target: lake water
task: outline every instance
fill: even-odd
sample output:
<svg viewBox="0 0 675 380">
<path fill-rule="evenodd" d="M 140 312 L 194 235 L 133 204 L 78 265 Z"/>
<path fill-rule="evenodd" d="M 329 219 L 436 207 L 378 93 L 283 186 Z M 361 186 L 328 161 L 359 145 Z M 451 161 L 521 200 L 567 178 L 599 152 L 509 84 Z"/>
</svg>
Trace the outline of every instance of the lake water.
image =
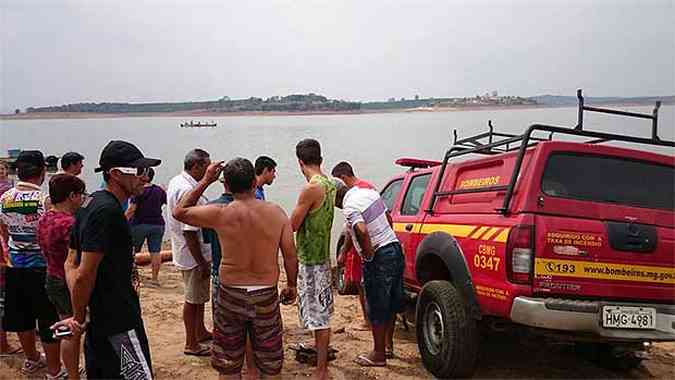
<svg viewBox="0 0 675 380">
<path fill-rule="evenodd" d="M 404 170 L 393 163 L 399 157 L 415 157 L 440 160 L 451 143 L 452 130 L 457 128 L 460 138 L 488 130 L 486 121 L 491 120 L 497 131 L 521 134 L 530 124 L 540 123 L 564 126 L 576 125 L 577 109 L 573 108 L 513 109 L 445 112 L 411 112 L 351 115 L 273 116 L 237 116 L 203 119 L 217 121 L 218 128 L 180 128 L 179 124 L 186 119 L 170 117 L 53 120 L 0 120 L 0 152 L 4 155 L 9 148 L 40 149 L 45 153 L 59 156 L 68 151 L 78 151 L 86 157 L 83 177 L 90 192 L 101 184 L 101 176 L 93 173 L 101 150 L 110 139 L 120 139 L 134 142 L 146 156 L 159 158 L 163 161 L 156 174 L 155 183 L 165 184 L 182 169 L 183 157 L 188 150 L 197 147 L 207 150 L 213 159 L 226 160 L 238 156 L 247 157 L 253 161 L 260 153 L 270 156 L 278 162 L 277 179 L 271 187 L 266 187 L 267 199 L 278 203 L 290 213 L 305 179 L 299 171 L 294 149 L 297 142 L 304 138 L 315 138 L 321 142 L 324 158 L 324 170 L 328 175 L 334 165 L 343 159 L 351 162 L 358 176 L 381 187 L 393 175 Z M 585 113 L 585 129 L 595 130 L 649 137 L 651 133 L 651 121 L 608 115 Z M 675 106 L 662 106 L 659 114 L 660 138 L 671 140 L 675 139 Z M 674 149 L 647 146 L 642 149 L 674 155 Z M 217 197 L 221 190 L 219 183 L 214 185 L 208 191 L 209 198 Z M 631 111 L 651 114 L 652 107 L 631 107 Z M 342 219 L 338 217 L 336 221 L 336 231 Z M 611 143 L 623 147 L 633 144 Z"/>
</svg>

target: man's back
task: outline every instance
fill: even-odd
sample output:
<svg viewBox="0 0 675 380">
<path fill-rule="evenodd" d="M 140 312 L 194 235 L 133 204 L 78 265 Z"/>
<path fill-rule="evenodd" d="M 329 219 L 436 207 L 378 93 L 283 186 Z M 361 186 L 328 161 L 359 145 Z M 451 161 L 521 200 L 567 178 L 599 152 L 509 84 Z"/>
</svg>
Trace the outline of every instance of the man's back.
<svg viewBox="0 0 675 380">
<path fill-rule="evenodd" d="M 288 219 L 282 209 L 277 205 L 255 199 L 245 200 L 236 200 L 221 210 L 223 222 L 215 228 L 218 234 L 222 256 L 220 270 L 220 281 L 222 285 L 237 286 L 276 286 L 279 274 L 278 253 L 284 228 L 291 228 Z"/>
<path fill-rule="evenodd" d="M 314 175 L 310 180 L 308 186 L 320 189 L 321 197 L 317 207 L 308 211 L 298 229 L 296 236 L 299 261 L 304 265 L 320 265 L 329 263 L 331 230 L 333 221 L 334 213 L 333 209 L 335 201 L 336 188 L 332 181 L 322 175 Z"/>
<path fill-rule="evenodd" d="M 39 219 L 46 211 L 45 203 L 48 196 L 36 185 L 20 181 L 17 186 L 5 192 L 0 198 L 0 221 L 8 227 L 9 239 L 8 243 L 9 253 L 9 266 L 17 268 L 43 268 L 47 266 L 45 258 L 41 251 L 37 238 L 37 228 Z"/>
</svg>

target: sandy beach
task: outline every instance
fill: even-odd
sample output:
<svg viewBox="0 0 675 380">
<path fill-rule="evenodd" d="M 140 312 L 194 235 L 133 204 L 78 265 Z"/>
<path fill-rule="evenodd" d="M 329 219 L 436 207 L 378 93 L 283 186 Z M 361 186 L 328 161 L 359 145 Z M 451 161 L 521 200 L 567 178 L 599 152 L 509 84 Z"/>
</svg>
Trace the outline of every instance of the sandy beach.
<svg viewBox="0 0 675 380">
<path fill-rule="evenodd" d="M 542 348 L 542 340 L 522 339 L 504 334 L 496 335 L 490 334 L 483 337 L 483 346 L 475 378 L 582 378 L 601 379 L 618 378 L 641 379 L 671 379 L 675 373 L 675 343 L 656 344 L 641 368 L 627 372 L 614 372 L 599 367 L 579 357 L 574 353 L 571 345 L 548 343 Z M 182 355 L 184 341 L 182 317 L 183 289 L 180 274 L 171 264 L 164 264 L 160 275 L 162 288 L 144 287 L 141 291 L 141 301 L 145 324 L 150 343 L 155 374 L 157 379 L 217 379 L 217 374 L 210 364 L 209 359 Z M 361 312 L 356 297 L 352 296 L 336 296 L 335 313 L 332 321 L 333 331 L 332 346 L 338 350 L 337 359 L 330 364 L 331 374 L 334 379 L 409 379 L 432 378 L 424 368 L 418 353 L 413 325 L 406 332 L 402 323 L 398 323 L 395 338 L 396 358 L 388 362 L 388 368 L 361 368 L 352 362 L 359 353 L 366 352 L 371 348 L 372 340 L 370 332 L 359 330 Z M 299 328 L 296 306 L 282 306 L 285 345 L 310 341 L 310 334 Z M 308 379 L 313 369 L 295 361 L 293 352 L 286 347 L 283 377 L 289 379 Z M 26 378 L 19 371 L 23 357 L 19 356 L 0 358 L 0 379 Z M 207 304 L 207 326 L 211 326 L 210 304 Z M 149 268 L 142 268 L 142 276 L 147 279 L 150 274 Z M 15 335 L 10 334 L 12 344 L 18 344 Z M 34 378 L 44 378 L 44 371 Z"/>
</svg>

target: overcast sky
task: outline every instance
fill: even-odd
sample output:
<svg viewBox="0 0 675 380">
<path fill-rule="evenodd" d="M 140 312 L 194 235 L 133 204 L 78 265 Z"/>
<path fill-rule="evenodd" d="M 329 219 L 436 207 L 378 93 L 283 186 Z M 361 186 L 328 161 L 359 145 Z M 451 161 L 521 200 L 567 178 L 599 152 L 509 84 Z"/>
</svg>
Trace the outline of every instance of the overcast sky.
<svg viewBox="0 0 675 380">
<path fill-rule="evenodd" d="M 504 95 L 529 96 L 543 94 L 574 95 L 575 88 L 583 88 L 587 96 L 675 95 L 675 0 L 616 0 L 448 1 L 444 0 L 232 1 L 106 1 L 0 0 L 1 78 L 0 111 L 7 112 L 19 108 L 89 101 L 179 101 L 216 99 L 226 95 L 232 98 L 262 97 L 313 92 L 344 100 L 384 100 L 390 97 L 414 97 L 470 96 L 495 90 Z"/>
</svg>

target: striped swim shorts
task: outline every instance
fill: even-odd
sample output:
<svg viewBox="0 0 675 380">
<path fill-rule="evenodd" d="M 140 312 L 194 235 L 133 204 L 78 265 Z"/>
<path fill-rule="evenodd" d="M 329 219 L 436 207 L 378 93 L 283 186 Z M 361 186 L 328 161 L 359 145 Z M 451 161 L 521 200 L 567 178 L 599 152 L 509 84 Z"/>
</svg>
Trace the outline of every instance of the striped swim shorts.
<svg viewBox="0 0 675 380">
<path fill-rule="evenodd" d="M 283 345 L 282 336 L 283 328 L 279 305 L 279 298 L 277 288 L 273 287 L 249 291 L 245 289 L 224 286 L 220 284 L 214 310 L 214 341 L 212 353 L 212 365 L 221 375 L 238 375 L 243 367 L 247 335 L 251 340 L 255 365 L 261 374 L 271 376 L 278 375 L 281 371 L 283 363 Z"/>
</svg>

